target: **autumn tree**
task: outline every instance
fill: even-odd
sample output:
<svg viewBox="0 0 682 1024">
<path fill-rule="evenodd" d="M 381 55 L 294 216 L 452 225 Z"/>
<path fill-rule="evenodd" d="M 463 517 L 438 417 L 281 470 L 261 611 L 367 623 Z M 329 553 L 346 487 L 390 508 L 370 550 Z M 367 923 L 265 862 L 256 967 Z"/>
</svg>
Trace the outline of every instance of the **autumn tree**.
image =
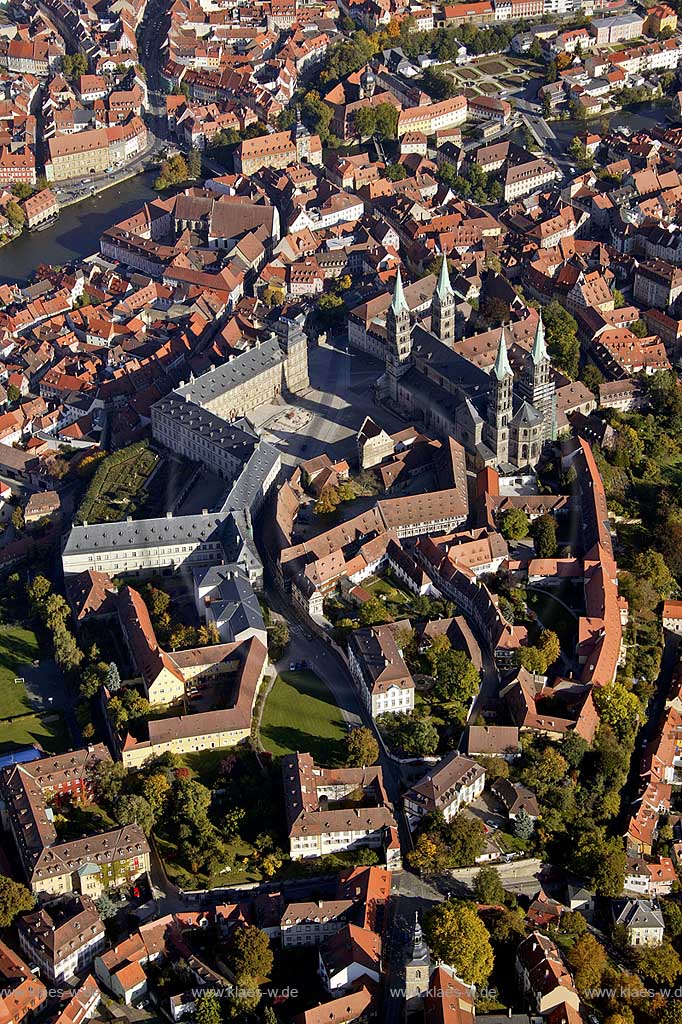
<svg viewBox="0 0 682 1024">
<path fill-rule="evenodd" d="M 35 896 L 23 885 L 6 876 L 0 876 L 0 928 L 9 928 L 18 915 L 32 910 L 35 904 Z"/>
<path fill-rule="evenodd" d="M 429 947 L 434 957 L 452 967 L 459 978 L 469 985 L 483 986 L 492 972 L 493 964 L 493 954 L 488 931 L 472 906 L 463 902 L 448 900 L 436 906 L 425 918 L 424 928 Z"/>
<path fill-rule="evenodd" d="M 603 972 L 607 962 L 607 956 L 604 947 L 590 932 L 578 938 L 568 955 L 568 961 L 573 971 L 576 986 L 580 992 L 584 993 L 591 989 L 596 989 L 600 984 Z"/>
<path fill-rule="evenodd" d="M 375 764 L 379 755 L 379 746 L 373 733 L 369 728 L 360 727 L 349 730 L 346 740 L 346 766 L 351 767 L 364 767 Z"/>
<path fill-rule="evenodd" d="M 247 975 L 254 977 L 268 977 L 272 971 L 273 961 L 273 955 L 269 939 L 266 933 L 254 925 L 237 926 L 232 933 L 226 955 L 228 965 L 233 971 L 236 977 Z"/>
</svg>

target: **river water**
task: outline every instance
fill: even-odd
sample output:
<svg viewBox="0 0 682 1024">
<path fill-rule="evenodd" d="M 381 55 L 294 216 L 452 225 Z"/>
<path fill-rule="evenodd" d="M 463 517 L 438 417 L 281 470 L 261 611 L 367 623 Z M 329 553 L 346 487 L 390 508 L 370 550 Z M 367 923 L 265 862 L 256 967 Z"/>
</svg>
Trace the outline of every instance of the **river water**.
<svg viewBox="0 0 682 1024">
<path fill-rule="evenodd" d="M 99 251 L 99 236 L 104 229 L 136 212 L 144 203 L 157 196 L 152 186 L 154 172 L 145 172 L 116 185 L 97 195 L 63 209 L 54 225 L 40 232 L 24 232 L 19 238 L 0 249 L 0 283 L 25 283 L 40 262 L 58 266 Z"/>
</svg>

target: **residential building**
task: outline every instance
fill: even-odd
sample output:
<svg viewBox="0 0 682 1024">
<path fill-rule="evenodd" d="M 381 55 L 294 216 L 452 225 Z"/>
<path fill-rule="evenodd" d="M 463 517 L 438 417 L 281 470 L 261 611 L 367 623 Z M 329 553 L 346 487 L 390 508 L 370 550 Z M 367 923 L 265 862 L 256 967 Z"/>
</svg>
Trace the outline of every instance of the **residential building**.
<svg viewBox="0 0 682 1024">
<path fill-rule="evenodd" d="M 389 712 L 407 712 L 413 710 L 415 689 L 413 679 L 396 641 L 394 629 L 389 626 L 379 626 L 352 631 L 348 650 L 349 668 L 357 686 L 361 699 L 373 717 Z"/>
<path fill-rule="evenodd" d="M 83 974 L 106 945 L 105 928 L 95 905 L 89 896 L 75 896 L 71 898 L 50 901 L 34 912 L 23 916 L 16 922 L 20 947 L 31 963 L 39 967 L 42 975 L 55 984 L 71 981 L 75 977 Z"/>
<path fill-rule="evenodd" d="M 437 812 L 441 812 L 448 821 L 465 807 L 472 803 L 482 794 L 485 784 L 485 770 L 476 762 L 455 752 L 446 757 L 417 782 L 408 789 L 403 798 L 404 810 L 411 828 L 415 827 L 423 816 Z"/>
</svg>

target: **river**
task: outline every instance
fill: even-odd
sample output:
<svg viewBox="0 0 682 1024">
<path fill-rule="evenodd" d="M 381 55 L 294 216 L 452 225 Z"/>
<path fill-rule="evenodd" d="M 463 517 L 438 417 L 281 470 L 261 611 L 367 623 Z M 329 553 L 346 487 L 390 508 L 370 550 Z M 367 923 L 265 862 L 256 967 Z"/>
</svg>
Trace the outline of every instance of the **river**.
<svg viewBox="0 0 682 1024">
<path fill-rule="evenodd" d="M 97 195 L 63 209 L 54 225 L 40 232 L 24 232 L 19 238 L 0 249 L 0 282 L 25 284 L 39 263 L 58 266 L 99 251 L 99 236 L 104 229 L 136 212 L 144 203 L 157 196 L 152 186 L 154 172 L 145 172 L 116 185 Z"/>
</svg>

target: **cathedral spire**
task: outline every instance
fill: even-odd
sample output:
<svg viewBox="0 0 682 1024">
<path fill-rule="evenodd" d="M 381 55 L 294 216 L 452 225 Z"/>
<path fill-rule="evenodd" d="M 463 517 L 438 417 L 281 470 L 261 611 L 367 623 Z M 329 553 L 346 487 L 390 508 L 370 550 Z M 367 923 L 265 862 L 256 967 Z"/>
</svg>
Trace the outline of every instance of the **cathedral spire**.
<svg viewBox="0 0 682 1024">
<path fill-rule="evenodd" d="M 408 311 L 409 309 L 404 293 L 400 269 L 398 268 L 393 296 L 391 306 L 393 313 L 397 315 L 404 311 Z"/>
<path fill-rule="evenodd" d="M 498 350 L 494 366 L 493 371 L 498 380 L 501 381 L 510 376 L 513 376 L 510 364 L 508 358 L 506 336 L 504 325 L 501 330 Z"/>
<path fill-rule="evenodd" d="M 441 301 L 444 301 L 453 294 L 449 276 L 446 252 L 444 249 L 443 254 L 441 267 L 436 290 Z"/>
<path fill-rule="evenodd" d="M 549 358 L 545 342 L 545 332 L 541 312 L 538 318 L 538 323 L 531 353 L 531 357 L 534 364 L 538 364 L 544 360 Z"/>
</svg>

